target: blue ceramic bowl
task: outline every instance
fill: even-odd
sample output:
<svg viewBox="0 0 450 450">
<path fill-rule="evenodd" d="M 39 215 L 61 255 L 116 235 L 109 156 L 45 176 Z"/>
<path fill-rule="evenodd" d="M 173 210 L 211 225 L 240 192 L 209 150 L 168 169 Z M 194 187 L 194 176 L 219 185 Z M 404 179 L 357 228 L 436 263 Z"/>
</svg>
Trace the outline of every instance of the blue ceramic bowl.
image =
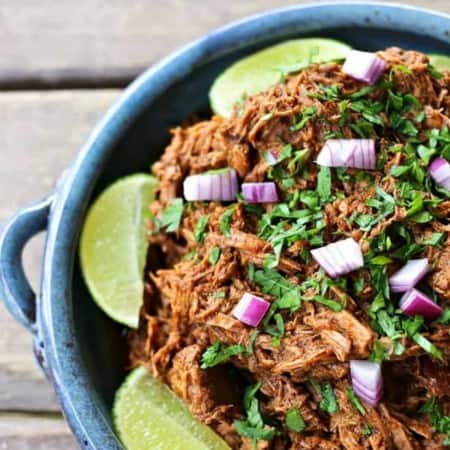
<svg viewBox="0 0 450 450">
<path fill-rule="evenodd" d="M 221 29 L 189 45 L 142 74 L 124 93 L 93 131 L 73 165 L 67 170 L 50 196 L 22 210 L 4 226 L 0 243 L 0 294 L 12 315 L 33 333 L 35 355 L 54 386 L 68 421 L 82 448 L 100 450 L 122 449 L 112 427 L 110 410 L 114 392 L 123 379 L 126 355 L 122 328 L 104 315 L 92 301 L 81 278 L 77 255 L 79 234 L 89 204 L 104 187 L 119 177 L 138 171 L 148 170 L 149 164 L 158 157 L 169 140 L 168 129 L 193 113 L 208 114 L 208 90 L 215 77 L 234 60 L 255 50 L 282 40 L 302 36 L 327 36 L 342 40 L 359 49 L 374 50 L 393 45 L 429 52 L 450 53 L 450 17 L 424 10 L 396 5 L 365 2 L 349 3 L 343 2 L 293 7 L 248 18 Z M 25 277 L 21 261 L 21 253 L 26 242 L 40 230 L 47 230 L 41 294 L 37 299 Z"/>
</svg>

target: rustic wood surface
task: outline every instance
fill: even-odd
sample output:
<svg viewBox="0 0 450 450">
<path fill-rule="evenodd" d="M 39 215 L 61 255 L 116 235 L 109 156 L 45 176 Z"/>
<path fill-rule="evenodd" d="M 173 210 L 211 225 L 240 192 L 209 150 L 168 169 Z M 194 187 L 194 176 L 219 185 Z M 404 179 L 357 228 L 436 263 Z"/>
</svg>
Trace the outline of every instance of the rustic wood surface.
<svg viewBox="0 0 450 450">
<path fill-rule="evenodd" d="M 0 153 L 2 160 L 0 167 L 0 223 L 24 204 L 50 192 L 57 177 L 73 158 L 95 122 L 120 93 L 119 89 L 107 89 L 113 87 L 121 87 L 143 69 L 184 43 L 234 19 L 266 9 L 305 2 L 294 0 L 236 0 L 203 2 L 191 0 L 108 0 L 75 1 L 71 0 L 23 0 L 19 2 L 0 0 L 0 91 Z M 60 414 L 53 392 L 34 362 L 29 335 L 14 323 L 0 303 L 0 443 L 0 450 L 69 450 L 77 448 Z M 40 260 L 43 237 L 38 235 L 26 249 L 24 259 L 27 271 L 34 286 L 38 286 Z M 450 0 L 410 0 L 401 2 L 436 9 L 450 14 Z"/>
</svg>

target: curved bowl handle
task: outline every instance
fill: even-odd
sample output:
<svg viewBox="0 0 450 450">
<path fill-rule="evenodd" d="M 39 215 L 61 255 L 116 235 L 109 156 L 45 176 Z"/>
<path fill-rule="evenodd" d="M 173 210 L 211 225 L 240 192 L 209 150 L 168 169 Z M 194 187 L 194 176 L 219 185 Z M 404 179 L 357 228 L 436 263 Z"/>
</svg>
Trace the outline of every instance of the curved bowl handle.
<svg viewBox="0 0 450 450">
<path fill-rule="evenodd" d="M 53 197 L 50 196 L 19 211 L 3 228 L 0 235 L 0 295 L 9 311 L 15 319 L 31 331 L 35 333 L 36 303 L 36 297 L 25 275 L 22 262 L 22 252 L 27 242 L 37 233 L 46 229 Z"/>
</svg>

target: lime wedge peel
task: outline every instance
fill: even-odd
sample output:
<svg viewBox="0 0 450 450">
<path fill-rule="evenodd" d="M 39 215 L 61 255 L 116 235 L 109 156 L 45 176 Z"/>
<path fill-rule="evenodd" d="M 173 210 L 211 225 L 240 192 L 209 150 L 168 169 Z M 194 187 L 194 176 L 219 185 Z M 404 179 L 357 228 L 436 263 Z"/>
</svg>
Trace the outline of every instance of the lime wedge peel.
<svg viewBox="0 0 450 450">
<path fill-rule="evenodd" d="M 430 62 L 436 69 L 441 70 L 450 70 L 450 56 L 448 56 L 440 54 L 429 54 Z"/>
<path fill-rule="evenodd" d="M 308 61 L 312 56 L 312 62 L 323 62 L 346 57 L 351 47 L 344 43 L 335 40 L 323 38 L 306 38 L 287 41 L 264 49 L 238 61 L 225 70 L 214 82 L 209 93 L 211 108 L 215 113 L 224 117 L 230 117 L 235 104 L 245 95 L 250 95 L 267 90 L 271 86 L 279 82 L 281 78 L 280 68 L 296 64 L 303 61 Z"/>
<path fill-rule="evenodd" d="M 80 258 L 83 275 L 90 292 L 98 306 L 108 315 L 115 320 L 130 327 L 136 328 L 138 324 L 139 310 L 143 301 L 143 274 L 148 246 L 146 236 L 145 218 L 148 206 L 153 199 L 157 182 L 152 176 L 145 174 L 137 174 L 121 179 L 107 188 L 98 198 L 90 208 L 82 231 L 80 246 Z"/>
<path fill-rule="evenodd" d="M 149 375 L 145 368 L 141 367 L 133 370 L 119 389 L 116 394 L 113 406 L 113 415 L 114 425 L 118 436 L 127 450 L 230 450 L 229 446 L 207 426 L 194 419 L 183 402 L 162 383 Z"/>
</svg>

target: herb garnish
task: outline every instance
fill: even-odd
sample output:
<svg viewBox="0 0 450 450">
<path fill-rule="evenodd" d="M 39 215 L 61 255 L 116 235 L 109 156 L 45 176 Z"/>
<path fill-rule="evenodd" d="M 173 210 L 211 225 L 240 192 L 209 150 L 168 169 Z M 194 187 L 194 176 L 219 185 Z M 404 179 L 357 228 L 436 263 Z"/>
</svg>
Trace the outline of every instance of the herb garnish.
<svg viewBox="0 0 450 450">
<path fill-rule="evenodd" d="M 209 219 L 209 215 L 205 215 L 200 218 L 197 223 L 195 227 L 194 234 L 195 241 L 200 244 L 203 243 L 204 240 L 206 227 L 208 223 Z"/>
<path fill-rule="evenodd" d="M 364 416 L 366 413 L 366 411 L 363 405 L 359 399 L 354 392 L 352 388 L 347 388 L 345 392 L 347 397 L 357 412 Z"/>
<path fill-rule="evenodd" d="M 424 414 L 428 414 L 431 420 L 432 425 L 436 432 L 446 434 L 446 436 L 443 441 L 443 445 L 446 446 L 450 445 L 450 416 L 443 415 L 442 409 L 438 405 L 435 397 L 432 397 L 424 403 L 419 410 L 419 412 Z"/>
<path fill-rule="evenodd" d="M 208 262 L 209 261 L 211 265 L 215 265 L 218 261 L 220 257 L 221 251 L 219 247 L 213 247 L 208 258 Z"/>
<path fill-rule="evenodd" d="M 222 215 L 220 219 L 219 225 L 221 233 L 225 235 L 226 236 L 230 236 L 230 230 L 232 218 L 235 209 L 235 205 L 230 205 L 225 211 Z"/>
<path fill-rule="evenodd" d="M 234 421 L 234 425 L 239 434 L 247 437 L 251 439 L 255 449 L 257 440 L 270 440 L 276 435 L 276 430 L 265 423 L 259 408 L 259 400 L 255 397 L 261 386 L 261 382 L 259 382 L 254 385 L 247 387 L 244 395 L 243 404 L 245 411 L 246 409 L 247 419 L 245 420 L 238 420 Z"/>
<path fill-rule="evenodd" d="M 339 406 L 332 386 L 330 382 L 324 382 L 321 386 L 314 380 L 310 378 L 310 382 L 314 389 L 321 398 L 319 405 L 320 408 L 329 414 L 333 414 L 339 411 Z"/>
<path fill-rule="evenodd" d="M 288 411 L 286 415 L 286 424 L 288 428 L 292 431 L 299 433 L 303 431 L 306 427 L 306 424 L 303 418 L 299 409 L 300 408 L 293 407 L 288 410 Z"/>
<path fill-rule="evenodd" d="M 317 178 L 317 192 L 323 204 L 324 203 L 330 200 L 331 194 L 331 171 L 329 167 L 324 166 L 320 166 Z"/>
<path fill-rule="evenodd" d="M 166 230 L 168 232 L 173 232 L 177 231 L 181 223 L 183 212 L 183 199 L 179 198 L 174 198 L 167 207 L 163 210 L 162 215 L 162 225 Z"/>
<path fill-rule="evenodd" d="M 223 343 L 219 341 L 215 341 L 212 345 L 208 347 L 202 355 L 201 360 L 201 368 L 205 369 L 213 367 L 226 361 L 231 357 L 245 352 L 246 350 L 245 346 L 240 344 L 224 347 Z"/>
<path fill-rule="evenodd" d="M 317 109 L 315 106 L 311 106 L 306 108 L 297 116 L 296 121 L 290 128 L 291 131 L 298 131 L 302 129 L 315 115 L 317 111 Z"/>
</svg>

